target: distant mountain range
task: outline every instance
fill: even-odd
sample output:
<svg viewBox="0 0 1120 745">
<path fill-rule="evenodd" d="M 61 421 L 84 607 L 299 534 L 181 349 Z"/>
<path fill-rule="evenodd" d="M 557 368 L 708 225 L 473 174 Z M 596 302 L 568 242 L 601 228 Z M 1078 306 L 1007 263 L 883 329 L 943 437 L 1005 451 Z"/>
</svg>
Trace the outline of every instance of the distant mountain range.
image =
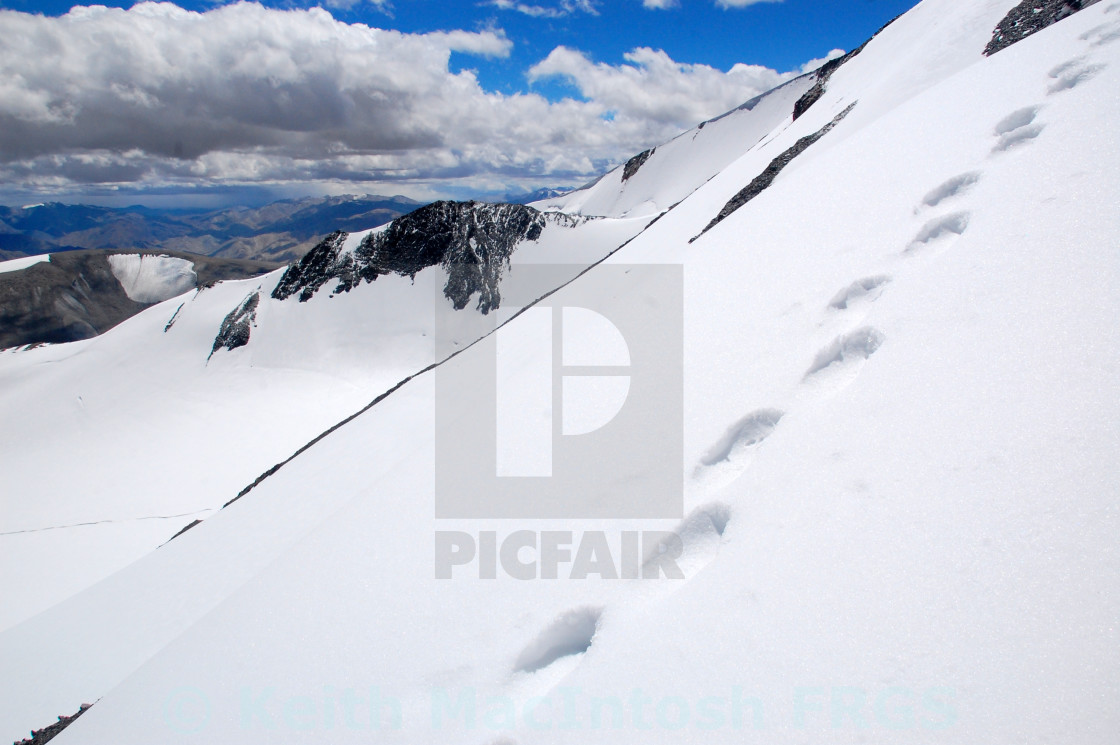
<svg viewBox="0 0 1120 745">
<path fill-rule="evenodd" d="M 350 195 L 280 201 L 261 207 L 198 212 L 137 206 L 120 208 L 54 203 L 0 208 L 0 260 L 27 259 L 16 264 L 0 265 L 0 349 L 36 344 L 73 341 L 97 336 L 154 303 L 220 281 L 259 276 L 303 257 L 327 235 L 369 230 L 417 209 L 424 204 L 403 196 Z M 518 204 L 560 197 L 570 190 L 545 188 L 526 193 L 506 194 L 505 201 Z M 35 263 L 35 256 L 49 259 Z"/>
<path fill-rule="evenodd" d="M 353 231 L 377 227 L 424 204 L 402 196 L 346 195 L 280 201 L 258 208 L 235 208 L 199 213 L 136 206 L 120 208 L 52 203 L 22 207 L 0 207 L 0 260 L 77 249 L 112 249 L 183 252 L 217 257 L 286 262 L 298 259 L 329 233 L 339 230 Z"/>
<path fill-rule="evenodd" d="M 527 193 L 507 193 L 502 201 L 514 204 L 528 204 L 539 201 L 561 197 L 573 191 L 573 189 L 564 187 L 556 188 L 543 187 Z"/>
</svg>

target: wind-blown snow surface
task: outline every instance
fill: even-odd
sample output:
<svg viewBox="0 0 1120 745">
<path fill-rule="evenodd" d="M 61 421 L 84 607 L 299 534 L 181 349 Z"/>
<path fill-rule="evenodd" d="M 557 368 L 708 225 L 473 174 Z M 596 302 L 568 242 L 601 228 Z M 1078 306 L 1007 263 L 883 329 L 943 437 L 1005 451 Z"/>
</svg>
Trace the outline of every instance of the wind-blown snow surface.
<svg viewBox="0 0 1120 745">
<path fill-rule="evenodd" d="M 298 457 L 243 498 L 143 559 L 0 636 L 0 666 L 9 673 L 0 701 L 0 726 L 14 737 L 94 698 L 101 700 L 58 738 L 59 743 L 332 742 L 762 742 L 1111 743 L 1120 727 L 1118 496 L 1120 492 L 1120 289 L 1117 248 L 1120 150 L 1108 126 L 1120 118 L 1120 11 L 1101 2 L 987 59 L 980 52 L 1011 2 L 925 0 L 834 74 L 823 97 L 803 116 L 733 162 L 612 257 L 618 263 L 685 264 L 686 518 L 673 522 L 495 523 L 433 520 L 433 381 L 422 375 Z M 684 580 L 433 580 L 433 530 L 638 530 L 676 527 L 684 542 Z M 247 423 L 221 437 L 200 422 L 175 447 L 220 438 L 227 450 L 283 437 L 285 416 L 269 413 L 268 403 L 302 404 L 280 361 L 347 372 L 367 396 L 382 381 L 341 363 L 394 359 L 348 345 L 354 323 L 375 323 L 376 297 L 397 292 L 384 276 L 372 285 L 304 305 L 265 302 L 249 346 L 213 357 L 230 375 L 271 356 L 283 398 L 236 403 Z M 94 341 L 37 351 L 39 365 L 2 389 L 27 388 L 75 359 L 135 353 L 158 314 L 152 309 Z M 689 246 L 688 241 L 778 154 L 858 99 L 852 114 L 783 170 L 769 189 Z M 169 392 L 210 385 L 200 365 L 222 316 L 257 286 L 231 282 L 195 329 L 188 304 L 170 331 L 196 335 L 190 371 Z M 184 448 L 180 474 L 229 462 Z M 306 363 L 307 349 L 327 354 L 341 344 L 332 366 Z M 516 370 L 498 383 L 517 391 Z M 266 343 L 269 327 L 288 344 Z M 400 371 L 419 361 L 401 352 Z M 289 415 L 310 428 L 310 412 Z"/>
</svg>

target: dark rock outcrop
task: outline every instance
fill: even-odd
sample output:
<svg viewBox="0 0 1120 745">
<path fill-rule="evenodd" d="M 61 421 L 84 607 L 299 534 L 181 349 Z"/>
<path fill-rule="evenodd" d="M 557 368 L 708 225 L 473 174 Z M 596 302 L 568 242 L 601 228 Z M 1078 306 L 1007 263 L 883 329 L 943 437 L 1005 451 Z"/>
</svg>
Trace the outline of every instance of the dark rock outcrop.
<svg viewBox="0 0 1120 745">
<path fill-rule="evenodd" d="M 186 303 L 181 303 L 176 309 L 174 313 L 171 318 L 165 326 L 163 332 L 167 333 L 173 326 L 178 317 L 178 316 L 185 304 Z"/>
<path fill-rule="evenodd" d="M 797 119 L 803 114 L 818 100 L 823 96 L 830 78 L 839 68 L 856 56 L 877 36 L 900 16 L 897 16 L 889 21 L 867 40 L 857 48 L 838 58 L 828 61 L 812 73 L 816 79 L 813 86 L 795 102 L 793 113 L 793 121 Z"/>
<path fill-rule="evenodd" d="M 283 300 L 298 292 L 300 303 L 309 300 L 322 285 L 333 279 L 339 278 L 352 266 L 352 262 L 340 260 L 339 255 L 348 233 L 341 231 L 336 231 L 325 238 L 299 260 L 288 267 L 270 296 L 276 299 Z"/>
<path fill-rule="evenodd" d="M 53 739 L 89 709 L 92 704 L 82 704 L 77 712 L 71 716 L 60 715 L 57 722 L 41 729 L 31 731 L 31 738 L 27 738 L 14 743 L 14 745 L 43 745 Z"/>
<path fill-rule="evenodd" d="M 282 301 L 297 294 L 301 302 L 310 299 L 325 283 L 337 281 L 332 294 L 347 292 L 363 282 L 372 282 L 379 276 L 389 274 L 413 277 L 425 268 L 440 265 L 449 273 L 444 292 L 458 310 L 464 308 L 473 294 L 478 293 L 477 309 L 485 314 L 498 307 L 500 300 L 498 284 L 518 243 L 538 240 L 547 222 L 575 225 L 576 219 L 559 213 L 544 213 L 525 205 L 440 201 L 419 209 L 392 222 L 386 229 L 369 234 L 354 251 L 342 252 L 347 233 L 333 233 L 287 271 L 271 295 Z"/>
<path fill-rule="evenodd" d="M 250 336 L 250 327 L 255 324 L 256 312 L 260 299 L 260 294 L 258 290 L 252 293 L 236 308 L 225 317 L 215 340 L 208 360 L 220 349 L 224 348 L 231 351 L 248 343 Z"/>
<path fill-rule="evenodd" d="M 636 174 L 641 167 L 655 151 L 655 148 L 650 148 L 630 158 L 624 165 L 621 179 L 624 182 Z"/>
<path fill-rule="evenodd" d="M 172 541 L 203 522 L 201 519 L 195 519 L 178 531 L 161 546 L 171 542 Z"/>
<path fill-rule="evenodd" d="M 813 86 L 795 102 L 793 112 L 793 120 L 797 120 L 804 113 L 818 100 L 823 96 L 828 82 L 833 73 L 849 60 L 860 53 L 867 43 L 867 42 L 841 57 L 828 61 L 814 73 L 816 79 Z"/>
<path fill-rule="evenodd" d="M 993 35 L 983 52 L 985 56 L 989 56 L 1064 18 L 1099 1 L 1097 0 L 1025 0 L 1011 10 L 997 25 L 993 31 Z"/>
<path fill-rule="evenodd" d="M 763 172 L 756 177 L 725 204 L 717 216 L 710 221 L 700 234 L 691 239 L 690 244 L 735 211 L 756 197 L 772 184 L 777 175 L 795 158 L 830 131 L 857 105 L 852 103 L 837 115 L 827 124 L 815 133 L 801 138 L 792 146 L 771 161 Z"/>
</svg>

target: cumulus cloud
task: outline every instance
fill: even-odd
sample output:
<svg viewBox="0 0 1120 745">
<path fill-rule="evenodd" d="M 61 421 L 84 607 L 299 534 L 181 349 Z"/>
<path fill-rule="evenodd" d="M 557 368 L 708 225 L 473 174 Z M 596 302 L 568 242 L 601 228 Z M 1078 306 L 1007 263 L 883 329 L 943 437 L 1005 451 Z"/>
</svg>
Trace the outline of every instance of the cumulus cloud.
<svg viewBox="0 0 1120 745">
<path fill-rule="evenodd" d="M 525 182 L 569 183 L 589 177 L 628 156 L 736 105 L 798 74 L 739 64 L 727 71 L 676 62 L 661 50 L 634 49 L 619 66 L 596 63 L 577 51 L 560 46 L 529 71 L 533 80 L 560 77 L 580 91 L 580 97 L 554 102 L 534 93 L 506 95 L 485 91 L 472 71 L 450 71 L 451 53 L 500 58 L 509 56 L 513 44 L 500 29 L 409 34 L 336 21 L 326 10 L 275 10 L 251 2 L 222 6 L 203 13 L 186 11 L 172 4 L 146 2 L 126 10 L 81 6 L 58 18 L 0 10 L 0 182 L 10 189 L 57 191 L 83 184 L 128 188 L 273 183 L 456 184 L 465 188 Z"/>
<path fill-rule="evenodd" d="M 628 64 L 616 66 L 593 62 L 580 52 L 566 47 L 557 47 L 546 59 L 530 68 L 530 80 L 559 76 L 573 83 L 584 97 L 625 118 L 667 124 L 699 121 L 727 110 L 758 94 L 778 85 L 793 77 L 765 67 L 737 64 L 726 72 L 701 64 L 684 64 L 673 61 L 664 51 L 642 47 L 625 54 Z"/>
<path fill-rule="evenodd" d="M 667 9 L 675 7 L 679 4 L 676 0 L 643 0 L 643 6 L 648 9 Z"/>
</svg>

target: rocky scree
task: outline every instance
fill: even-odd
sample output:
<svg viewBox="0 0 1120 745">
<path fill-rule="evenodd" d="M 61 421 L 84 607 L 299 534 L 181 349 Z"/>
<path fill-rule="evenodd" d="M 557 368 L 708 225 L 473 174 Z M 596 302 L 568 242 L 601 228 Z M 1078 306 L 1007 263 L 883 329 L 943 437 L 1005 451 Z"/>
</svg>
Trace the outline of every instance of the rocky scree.
<svg viewBox="0 0 1120 745">
<path fill-rule="evenodd" d="M 992 38 L 984 49 L 985 56 L 989 56 L 1064 18 L 1095 3 L 1100 0 L 1025 0 L 1011 10 L 997 25 L 993 32 Z"/>
</svg>

